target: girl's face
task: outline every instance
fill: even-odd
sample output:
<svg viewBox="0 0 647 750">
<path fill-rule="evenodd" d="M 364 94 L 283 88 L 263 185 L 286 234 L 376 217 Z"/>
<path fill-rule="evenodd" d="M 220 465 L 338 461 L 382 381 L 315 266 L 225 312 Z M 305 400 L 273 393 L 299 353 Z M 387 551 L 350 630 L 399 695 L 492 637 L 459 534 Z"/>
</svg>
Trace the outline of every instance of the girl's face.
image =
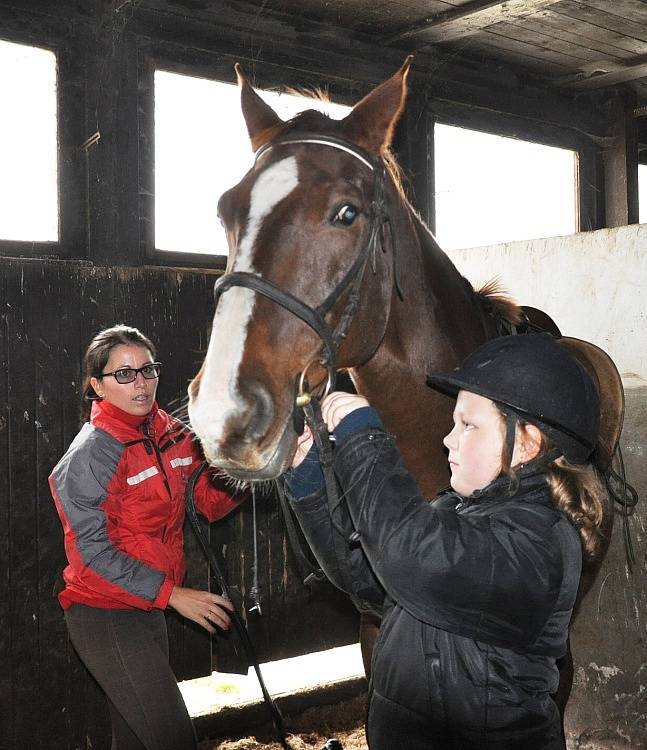
<svg viewBox="0 0 647 750">
<path fill-rule="evenodd" d="M 455 426 L 443 441 L 449 452 L 449 462 L 451 473 L 451 487 L 462 495 L 467 496 L 486 486 L 498 476 L 502 467 L 501 461 L 505 431 L 505 421 L 492 400 L 467 391 L 461 390 L 458 395 L 453 417 Z"/>
<path fill-rule="evenodd" d="M 152 408 L 159 379 L 146 379 L 139 371 L 135 380 L 129 383 L 121 384 L 111 375 L 100 378 L 92 378 L 90 382 L 97 395 L 127 413 L 139 416 L 145 416 Z M 132 368 L 137 369 L 153 362 L 152 355 L 146 347 L 134 344 L 119 344 L 110 351 L 110 356 L 102 372 L 109 373 L 126 368 Z"/>
</svg>

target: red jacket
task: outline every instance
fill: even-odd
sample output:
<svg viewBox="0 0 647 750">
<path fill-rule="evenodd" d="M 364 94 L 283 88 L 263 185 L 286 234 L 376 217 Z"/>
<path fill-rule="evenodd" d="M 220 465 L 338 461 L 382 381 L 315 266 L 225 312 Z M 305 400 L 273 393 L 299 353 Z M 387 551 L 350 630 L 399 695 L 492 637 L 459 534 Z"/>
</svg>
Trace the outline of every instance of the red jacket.
<svg viewBox="0 0 647 750">
<path fill-rule="evenodd" d="M 186 483 L 201 459 L 193 437 L 185 426 L 155 405 L 146 417 L 130 415 L 102 400 L 93 403 L 90 422 L 85 424 L 50 475 L 50 486 L 63 527 L 68 565 L 64 572 L 66 587 L 58 597 L 64 609 L 75 602 L 98 608 L 166 608 L 174 585 L 181 585 L 185 572 L 183 547 L 184 495 Z M 227 491 L 217 485 L 213 473 L 204 472 L 195 488 L 196 508 L 211 521 L 222 518 L 238 504 Z"/>
</svg>

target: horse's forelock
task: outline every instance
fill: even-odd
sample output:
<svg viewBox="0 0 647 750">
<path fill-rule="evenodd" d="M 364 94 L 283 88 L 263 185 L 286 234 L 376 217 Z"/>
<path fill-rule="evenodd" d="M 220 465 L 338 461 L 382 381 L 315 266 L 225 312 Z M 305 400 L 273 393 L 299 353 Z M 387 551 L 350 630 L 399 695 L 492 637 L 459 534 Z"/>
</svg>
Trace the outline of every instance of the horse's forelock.
<svg viewBox="0 0 647 750">
<path fill-rule="evenodd" d="M 269 142 L 289 133 L 295 135 L 301 132 L 310 132 L 330 133 L 336 130 L 337 121 L 316 110 L 309 109 L 299 113 L 292 118 L 260 132 L 252 139 L 252 149 L 256 151 L 262 146 Z"/>
</svg>

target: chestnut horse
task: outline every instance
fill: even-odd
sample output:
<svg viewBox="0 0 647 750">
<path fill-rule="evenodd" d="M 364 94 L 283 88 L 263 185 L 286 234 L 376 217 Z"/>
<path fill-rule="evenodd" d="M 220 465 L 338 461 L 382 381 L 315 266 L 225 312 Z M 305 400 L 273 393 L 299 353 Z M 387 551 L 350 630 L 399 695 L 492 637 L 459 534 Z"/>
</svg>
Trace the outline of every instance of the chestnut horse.
<svg viewBox="0 0 647 750">
<path fill-rule="evenodd" d="M 295 381 L 305 368 L 311 383 L 333 376 L 335 369 L 347 369 L 357 390 L 377 407 L 388 430 L 395 435 L 407 465 L 429 499 L 448 483 L 448 467 L 442 439 L 450 427 L 453 401 L 425 386 L 426 373 L 450 370 L 486 339 L 499 334 L 506 320 L 518 325 L 525 319 L 524 311 L 491 289 L 478 292 L 463 278 L 404 197 L 389 150 L 394 128 L 405 104 L 410 57 L 398 72 L 363 98 L 344 119 L 336 121 L 310 109 L 285 123 L 254 91 L 237 65 L 242 109 L 257 161 L 240 182 L 220 197 L 218 211 L 227 233 L 230 253 L 227 273 L 216 283 L 217 305 L 206 359 L 189 389 L 189 417 L 208 461 L 240 481 L 276 479 L 291 465 L 297 438 L 294 425 Z M 565 694 L 571 690 L 567 676 Z"/>
</svg>

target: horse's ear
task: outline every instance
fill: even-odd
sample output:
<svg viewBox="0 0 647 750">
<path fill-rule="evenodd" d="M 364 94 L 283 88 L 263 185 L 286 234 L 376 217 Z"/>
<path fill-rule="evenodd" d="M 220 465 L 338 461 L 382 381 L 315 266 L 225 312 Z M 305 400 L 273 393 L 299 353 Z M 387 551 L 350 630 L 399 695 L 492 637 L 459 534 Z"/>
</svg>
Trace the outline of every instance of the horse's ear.
<svg viewBox="0 0 647 750">
<path fill-rule="evenodd" d="M 404 108 L 407 92 L 407 79 L 413 56 L 409 54 L 399 70 L 390 78 L 378 86 L 357 103 L 351 112 L 343 121 L 344 133 L 348 139 L 375 155 L 379 155 L 390 146 L 395 126 Z"/>
<path fill-rule="evenodd" d="M 257 94 L 249 83 L 240 64 L 236 62 L 235 66 L 238 82 L 241 92 L 241 107 L 253 149 L 255 151 L 268 140 L 268 133 L 284 123 L 270 106 Z"/>
</svg>

